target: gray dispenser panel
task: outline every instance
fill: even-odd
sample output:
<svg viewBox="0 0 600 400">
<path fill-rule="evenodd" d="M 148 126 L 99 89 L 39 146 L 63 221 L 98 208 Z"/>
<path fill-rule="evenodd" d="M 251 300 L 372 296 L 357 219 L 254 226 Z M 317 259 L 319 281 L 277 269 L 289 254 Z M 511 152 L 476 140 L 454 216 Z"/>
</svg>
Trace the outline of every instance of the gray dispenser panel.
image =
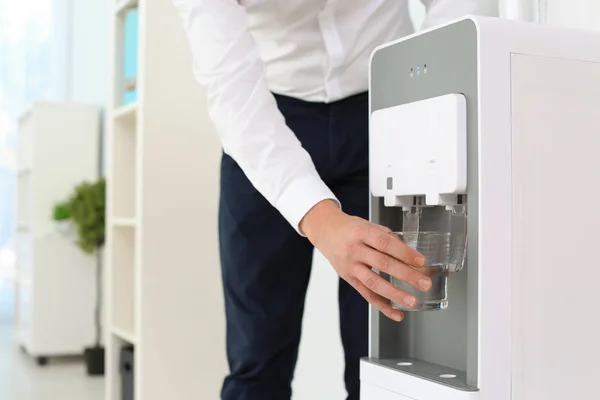
<svg viewBox="0 0 600 400">
<path fill-rule="evenodd" d="M 371 338 L 369 362 L 435 380 L 437 371 L 446 370 L 453 371 L 458 378 L 439 382 L 464 390 L 476 390 L 477 386 L 478 266 L 477 262 L 478 250 L 477 232 L 478 228 L 478 180 L 477 61 L 477 30 L 472 20 L 467 20 L 381 49 L 374 55 L 371 66 L 371 112 L 386 108 L 453 93 L 462 93 L 467 98 L 468 182 L 467 202 L 468 222 L 468 241 L 467 260 L 464 270 L 451 274 L 448 282 L 449 294 L 449 308 L 443 311 L 405 312 L 405 321 L 398 323 L 390 320 L 375 309 L 371 307 Z M 402 231 L 402 209 L 384 207 L 382 198 L 371 197 L 371 220 L 395 231 Z M 422 224 L 434 227 L 439 216 L 437 208 L 424 208 Z M 409 367 L 397 366 L 398 361 L 409 359 L 414 363 Z M 398 157 L 402 157 L 402 153 L 411 149 L 398 149 Z M 419 75 L 415 74 L 417 65 L 421 67 Z M 421 72 L 426 64 L 428 73 Z"/>
</svg>

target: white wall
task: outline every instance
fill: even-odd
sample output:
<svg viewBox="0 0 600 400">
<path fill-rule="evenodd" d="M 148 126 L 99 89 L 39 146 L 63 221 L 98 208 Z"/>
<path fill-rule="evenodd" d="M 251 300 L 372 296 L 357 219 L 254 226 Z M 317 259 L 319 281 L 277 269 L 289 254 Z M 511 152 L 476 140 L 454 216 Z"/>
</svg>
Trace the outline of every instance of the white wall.
<svg viewBox="0 0 600 400">
<path fill-rule="evenodd" d="M 600 1 L 596 0 L 500 0 L 501 16 L 506 18 L 515 19 L 545 23 L 549 25 L 567 27 L 581 29 L 600 29 Z"/>
<path fill-rule="evenodd" d="M 109 15 L 111 8 L 110 2 L 106 0 L 53 0 L 53 26 L 53 73 L 55 84 L 54 92 L 59 100 L 81 102 L 94 104 L 104 107 L 108 101 L 109 75 Z"/>
<path fill-rule="evenodd" d="M 591 29 L 600 30 L 600 0 L 545 0 L 547 4 L 547 19 L 546 23 L 550 25 L 563 26 L 575 28 Z"/>
<path fill-rule="evenodd" d="M 70 19 L 71 30 L 70 47 L 70 73 L 68 99 L 75 101 L 105 106 L 108 100 L 109 88 L 109 17 L 111 2 L 106 0 L 69 0 L 71 8 Z"/>
<path fill-rule="evenodd" d="M 112 2 L 105 0 L 51 0 L 53 5 L 52 60 L 52 98 L 61 101 L 78 102 L 95 105 L 103 109 L 107 106 L 109 91 L 109 43 L 110 39 L 109 30 L 109 16 L 112 9 Z M 103 165 L 106 165 L 106 157 L 103 153 Z"/>
<path fill-rule="evenodd" d="M 336 399 L 344 399 L 346 394 L 343 382 L 344 359 L 340 336 L 338 304 L 338 276 L 327 260 L 319 252 L 315 252 L 315 257 L 306 301 L 303 328 L 298 361 L 293 386 L 293 400 Z"/>
<path fill-rule="evenodd" d="M 70 58 L 69 41 L 68 39 L 70 35 L 69 12 L 67 5 L 69 0 L 52 0 L 52 32 L 51 45 L 52 49 L 51 62 L 51 84 L 52 86 L 50 99 L 62 101 L 67 99 L 69 86 L 68 79 L 70 75 Z"/>
<path fill-rule="evenodd" d="M 112 7 L 111 1 L 103 0 L 61 0 L 67 2 L 69 6 L 67 15 L 69 30 L 67 62 L 69 74 L 66 82 L 67 100 L 97 105 L 103 109 L 107 106 L 110 86 L 109 29 L 109 18 Z M 104 150 L 101 159 L 103 167 L 102 176 L 106 171 L 106 160 L 107 154 Z M 103 148 L 106 148 L 107 135 L 103 132 Z"/>
</svg>

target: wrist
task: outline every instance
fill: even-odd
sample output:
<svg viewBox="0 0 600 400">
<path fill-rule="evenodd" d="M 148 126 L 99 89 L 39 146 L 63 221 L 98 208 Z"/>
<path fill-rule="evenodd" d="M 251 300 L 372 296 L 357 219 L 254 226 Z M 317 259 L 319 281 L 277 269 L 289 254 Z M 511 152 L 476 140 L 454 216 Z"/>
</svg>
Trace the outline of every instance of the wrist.
<svg viewBox="0 0 600 400">
<path fill-rule="evenodd" d="M 302 233 L 315 245 L 319 238 L 324 227 L 334 218 L 344 214 L 334 200 L 330 199 L 326 199 L 319 202 L 312 207 L 301 220 L 299 226 Z"/>
</svg>

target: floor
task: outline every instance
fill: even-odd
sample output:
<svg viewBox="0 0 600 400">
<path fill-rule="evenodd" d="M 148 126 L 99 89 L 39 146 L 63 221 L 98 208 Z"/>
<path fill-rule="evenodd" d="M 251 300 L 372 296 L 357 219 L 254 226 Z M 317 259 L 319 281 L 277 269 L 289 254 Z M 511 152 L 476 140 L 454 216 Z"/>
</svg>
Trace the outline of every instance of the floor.
<svg viewBox="0 0 600 400">
<path fill-rule="evenodd" d="M 82 362 L 78 359 L 62 360 L 51 360 L 46 367 L 38 367 L 34 361 L 20 351 L 14 340 L 14 333 L 12 325 L 13 306 L 12 273 L 11 266 L 0 264 L 0 399 L 5 400 L 100 400 L 104 398 L 104 382 L 102 378 L 91 378 L 86 376 Z"/>
</svg>

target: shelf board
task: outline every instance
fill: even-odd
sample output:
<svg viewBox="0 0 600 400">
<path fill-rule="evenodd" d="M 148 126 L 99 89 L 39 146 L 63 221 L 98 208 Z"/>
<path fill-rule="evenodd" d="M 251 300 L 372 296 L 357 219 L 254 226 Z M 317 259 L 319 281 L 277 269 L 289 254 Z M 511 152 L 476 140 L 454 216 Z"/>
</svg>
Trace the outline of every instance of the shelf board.
<svg viewBox="0 0 600 400">
<path fill-rule="evenodd" d="M 17 223 L 17 229 L 21 231 L 25 231 L 30 229 L 29 223 L 24 222 L 21 222 Z"/>
<path fill-rule="evenodd" d="M 136 341 L 135 334 L 132 333 L 122 329 L 115 326 L 113 326 L 112 329 L 113 334 L 123 340 L 131 344 L 135 345 Z"/>
<path fill-rule="evenodd" d="M 125 11 L 138 5 L 138 0 L 116 0 L 116 14 L 121 14 L 125 12 Z"/>
<path fill-rule="evenodd" d="M 117 108 L 114 112 L 114 118 L 115 120 L 126 119 L 132 119 L 136 116 L 137 110 L 137 102 L 133 102 L 135 103 L 128 104 L 128 105 Z"/>
<path fill-rule="evenodd" d="M 33 171 L 32 170 L 30 167 L 24 167 L 18 170 L 18 176 L 21 176 L 29 174 Z"/>
<path fill-rule="evenodd" d="M 137 223 L 135 218 L 113 218 L 112 221 L 113 225 L 119 227 L 135 227 Z"/>
</svg>

